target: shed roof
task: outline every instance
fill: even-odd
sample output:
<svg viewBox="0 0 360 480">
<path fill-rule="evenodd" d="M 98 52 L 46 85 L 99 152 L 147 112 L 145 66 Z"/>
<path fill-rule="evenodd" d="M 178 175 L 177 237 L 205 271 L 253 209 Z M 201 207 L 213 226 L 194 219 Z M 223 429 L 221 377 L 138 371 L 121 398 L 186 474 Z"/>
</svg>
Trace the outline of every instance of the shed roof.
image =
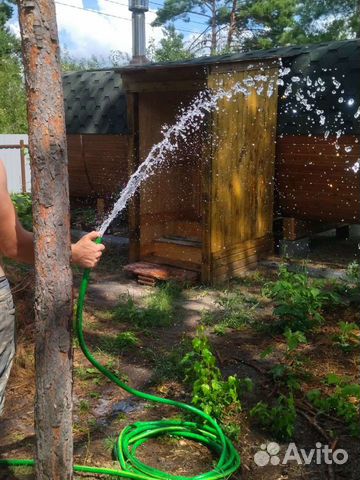
<svg viewBox="0 0 360 480">
<path fill-rule="evenodd" d="M 100 70 L 96 71 L 86 71 L 63 74 L 63 82 L 65 106 L 66 124 L 67 134 L 124 134 L 128 133 L 126 96 L 122 84 L 121 75 L 117 72 L 113 70 Z"/>
<path fill-rule="evenodd" d="M 324 42 L 310 45 L 294 46 L 200 58 L 178 62 L 153 63 L 142 65 L 131 65 L 119 68 L 68 73 L 63 76 L 67 133 L 72 134 L 128 134 L 126 95 L 123 86 L 121 76 L 135 72 L 147 71 L 151 81 L 151 72 L 175 69 L 181 67 L 204 67 L 227 63 L 254 62 L 258 63 L 263 60 L 282 59 L 285 66 L 290 66 L 291 72 L 279 92 L 281 97 L 292 76 L 297 74 L 303 79 L 309 78 L 314 82 L 319 76 L 325 81 L 327 88 L 316 100 L 317 109 L 331 110 L 327 123 L 332 125 L 330 132 L 336 131 L 338 124 L 335 117 L 340 108 L 343 112 L 346 132 L 360 134 L 360 121 L 354 119 L 352 110 L 346 102 L 339 104 L 336 96 L 332 95 L 332 75 L 340 80 L 346 97 L 354 99 L 353 109 L 360 104 L 360 39 L 332 42 Z M 312 134 L 324 133 L 325 127 L 320 126 L 314 112 L 298 112 L 299 116 L 294 114 L 289 102 L 296 103 L 295 94 L 297 89 L 302 88 L 300 83 L 293 91 L 294 95 L 285 103 L 280 101 L 279 133 L 305 134 L 312 124 Z"/>
<path fill-rule="evenodd" d="M 157 63 L 151 63 L 139 65 L 129 65 L 116 69 L 121 72 L 128 73 L 132 71 L 159 69 L 165 68 L 167 69 L 191 66 L 205 66 L 217 64 L 245 62 L 268 60 L 282 58 L 284 59 L 306 55 L 309 62 L 321 62 L 326 65 L 333 65 L 338 58 L 348 57 L 357 54 L 360 56 L 360 39 L 317 43 L 308 45 L 290 46 L 245 52 L 242 52 L 209 57 L 203 57 L 181 61 Z"/>
</svg>

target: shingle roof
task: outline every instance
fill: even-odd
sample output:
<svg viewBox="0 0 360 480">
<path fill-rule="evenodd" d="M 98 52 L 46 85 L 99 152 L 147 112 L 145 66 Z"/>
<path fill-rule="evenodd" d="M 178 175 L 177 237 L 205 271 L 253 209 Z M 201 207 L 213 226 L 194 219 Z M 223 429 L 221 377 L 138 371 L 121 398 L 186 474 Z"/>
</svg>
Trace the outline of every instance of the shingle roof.
<svg viewBox="0 0 360 480">
<path fill-rule="evenodd" d="M 126 97 L 123 88 L 120 74 L 112 70 L 103 70 L 101 71 L 88 71 L 69 73 L 63 74 L 63 82 L 65 105 L 67 134 L 128 134 L 127 112 Z"/>
<path fill-rule="evenodd" d="M 327 131 L 332 135 L 339 131 L 346 135 L 355 134 L 360 134 L 360 120 L 353 117 L 360 104 L 360 39 L 334 42 L 314 45 L 308 52 L 303 52 L 295 57 L 283 57 L 285 66 L 291 67 L 291 72 L 285 79 L 285 85 L 279 89 L 279 101 L 278 134 L 311 135 L 323 135 Z M 308 111 L 296 97 L 300 92 L 308 102 L 315 105 Z M 292 93 L 287 100 L 283 98 L 285 90 L 292 83 Z M 325 121 L 324 126 L 319 123 L 320 114 L 315 111 L 323 110 Z M 313 100 L 307 92 L 313 93 L 318 88 L 316 96 Z M 294 76 L 298 76 L 301 80 L 295 83 L 290 79 Z M 314 86 L 319 79 L 324 83 L 316 88 Z M 310 88 L 306 85 L 309 81 Z"/>
<path fill-rule="evenodd" d="M 198 58 L 187 61 L 140 65 L 131 65 L 120 68 L 70 73 L 63 76 L 67 132 L 77 134 L 128 134 L 126 96 L 122 85 L 121 74 L 142 70 L 151 71 L 155 69 L 169 69 L 188 66 L 203 66 L 239 62 L 261 62 L 261 60 L 282 59 L 284 66 L 291 67 L 291 73 L 285 79 L 285 86 L 279 89 L 279 109 L 278 132 L 289 134 L 322 134 L 328 129 L 332 135 L 340 127 L 336 116 L 340 110 L 344 121 L 343 129 L 346 133 L 360 134 L 360 121 L 354 118 L 354 108 L 360 106 L 360 39 L 329 42 L 310 45 L 285 47 L 219 56 Z M 298 107 L 298 103 L 295 99 L 296 91 L 303 87 L 308 76 L 313 83 L 320 77 L 326 82 L 326 90 L 317 96 L 315 109 L 310 112 Z M 353 99 L 354 103 L 351 108 L 345 100 L 341 105 L 338 101 L 339 96 L 332 94 L 333 87 L 332 76 L 341 81 L 345 99 Z M 293 95 L 285 102 L 280 100 L 293 75 L 299 75 L 303 80 L 293 88 Z M 315 112 L 316 108 L 326 110 L 327 114 L 326 127 L 319 125 L 319 119 Z M 294 113 L 291 103 L 298 112 Z"/>
<path fill-rule="evenodd" d="M 202 66 L 227 63 L 255 61 L 283 58 L 283 59 L 300 56 L 305 54 L 310 55 L 311 61 L 317 61 L 321 62 L 321 58 L 332 52 L 340 52 L 334 54 L 334 59 L 338 58 L 342 55 L 348 56 L 350 53 L 355 54 L 356 50 L 360 55 L 360 39 L 329 42 L 325 42 L 307 45 L 281 47 L 264 50 L 257 50 L 244 53 L 244 52 L 208 57 L 203 57 L 182 61 L 158 63 L 152 63 L 141 65 L 130 65 L 118 68 L 118 71 L 125 72 L 166 68 L 168 69 L 189 66 Z M 326 62 L 333 63 L 329 56 Z"/>
</svg>

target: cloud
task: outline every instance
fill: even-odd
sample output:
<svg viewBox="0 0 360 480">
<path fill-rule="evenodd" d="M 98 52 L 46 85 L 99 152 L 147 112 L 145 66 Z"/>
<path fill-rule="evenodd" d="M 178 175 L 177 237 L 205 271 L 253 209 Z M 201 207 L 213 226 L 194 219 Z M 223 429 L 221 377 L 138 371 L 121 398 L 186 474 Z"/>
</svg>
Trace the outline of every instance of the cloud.
<svg viewBox="0 0 360 480">
<path fill-rule="evenodd" d="M 110 14 L 120 18 L 110 17 L 80 9 L 84 7 L 83 0 L 58 0 L 62 3 L 56 3 L 56 10 L 58 27 L 61 45 L 66 47 L 72 56 L 77 58 L 88 57 L 92 55 L 101 56 L 107 58 L 113 50 L 117 50 L 127 53 L 131 55 L 132 49 L 132 15 L 127 6 L 127 0 L 116 0 L 120 3 L 116 4 L 105 0 L 97 0 L 98 8 L 99 12 Z M 162 38 L 162 29 L 158 27 L 154 28 L 149 25 L 156 17 L 155 11 L 149 11 L 146 15 L 146 22 L 147 38 L 148 42 L 152 37 L 156 42 Z M 19 34 L 18 19 L 14 18 L 9 22 L 9 26 L 14 33 Z M 63 5 L 65 3 L 79 8 L 73 8 Z"/>
</svg>

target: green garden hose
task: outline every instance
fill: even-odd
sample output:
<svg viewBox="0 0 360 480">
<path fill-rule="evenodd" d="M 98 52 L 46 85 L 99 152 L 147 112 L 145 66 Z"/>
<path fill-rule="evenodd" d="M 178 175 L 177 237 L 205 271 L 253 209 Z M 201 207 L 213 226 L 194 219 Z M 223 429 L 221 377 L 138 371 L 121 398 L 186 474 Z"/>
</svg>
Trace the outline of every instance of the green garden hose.
<svg viewBox="0 0 360 480">
<path fill-rule="evenodd" d="M 91 364 L 110 380 L 130 394 L 145 400 L 175 407 L 202 418 L 202 423 L 196 423 L 188 421 L 165 420 L 146 422 L 138 422 L 125 428 L 119 435 L 115 448 L 115 453 L 120 465 L 120 470 L 93 467 L 89 466 L 74 466 L 74 472 L 93 473 L 140 480 L 196 480 L 215 480 L 226 479 L 241 466 L 240 456 L 230 440 L 226 437 L 216 421 L 202 411 L 190 405 L 141 392 L 125 384 L 115 375 L 96 360 L 89 350 L 84 338 L 83 325 L 83 312 L 91 271 L 87 268 L 84 272 L 80 288 L 76 314 L 76 332 L 82 351 Z M 151 467 L 140 461 L 136 456 L 137 449 L 148 440 L 165 435 L 172 437 L 190 439 L 203 444 L 216 454 L 219 458 L 216 466 L 212 471 L 192 477 L 175 476 Z M 34 460 L 0 460 L 0 466 L 34 466 Z M 97 244 L 103 240 L 97 239 Z"/>
</svg>

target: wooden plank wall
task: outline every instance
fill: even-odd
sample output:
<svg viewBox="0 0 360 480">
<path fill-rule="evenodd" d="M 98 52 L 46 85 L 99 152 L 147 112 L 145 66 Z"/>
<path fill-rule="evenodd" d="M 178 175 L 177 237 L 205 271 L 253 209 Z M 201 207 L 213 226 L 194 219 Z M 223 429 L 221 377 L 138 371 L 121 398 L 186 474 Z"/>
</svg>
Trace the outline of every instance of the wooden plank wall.
<svg viewBox="0 0 360 480">
<path fill-rule="evenodd" d="M 339 149 L 336 148 L 336 137 L 329 137 L 326 141 L 323 137 L 291 136 L 286 136 L 277 140 L 276 186 L 277 212 L 281 216 L 318 221 L 324 223 L 360 223 L 360 171 L 356 173 L 351 168 L 360 160 L 360 148 L 359 137 L 353 136 L 343 136 L 338 140 Z M 351 147 L 351 151 L 345 151 L 346 147 Z"/>
<path fill-rule="evenodd" d="M 144 183 L 140 191 L 140 257 L 152 255 L 174 260 L 197 263 L 201 262 L 201 250 L 191 247 L 157 244 L 156 240 L 166 235 L 186 236 L 201 239 L 201 211 L 200 200 L 201 168 L 200 170 L 202 148 L 200 136 L 195 135 L 186 142 L 180 142 L 175 152 L 167 157 L 167 161 L 161 167 L 156 169 L 155 174 Z M 161 129 L 164 124 L 173 124 L 181 106 L 189 104 L 197 92 L 191 91 L 184 92 L 160 91 L 139 93 L 139 126 L 140 162 L 145 159 L 153 145 L 162 139 Z"/>
<path fill-rule="evenodd" d="M 67 135 L 68 145 L 69 171 L 70 194 L 72 197 L 103 196 L 117 195 L 126 184 L 129 178 L 128 167 L 129 136 L 125 135 Z"/>
<path fill-rule="evenodd" d="M 214 142 L 211 196 L 211 239 L 210 243 L 212 267 L 211 272 L 212 281 L 220 281 L 234 276 L 248 266 L 254 263 L 263 255 L 272 251 L 273 209 L 273 186 L 277 113 L 277 87 L 270 98 L 266 95 L 267 85 L 260 96 L 252 89 L 248 98 L 238 94 L 236 101 L 222 101 L 219 106 L 219 111 L 214 114 Z M 212 75 L 209 80 L 210 87 L 215 87 L 221 79 L 222 86 L 227 89 L 247 77 L 249 73 L 241 71 L 229 74 Z M 276 83 L 278 68 L 270 68 L 266 73 Z M 254 70 L 250 72 L 254 75 L 265 72 Z"/>
</svg>

